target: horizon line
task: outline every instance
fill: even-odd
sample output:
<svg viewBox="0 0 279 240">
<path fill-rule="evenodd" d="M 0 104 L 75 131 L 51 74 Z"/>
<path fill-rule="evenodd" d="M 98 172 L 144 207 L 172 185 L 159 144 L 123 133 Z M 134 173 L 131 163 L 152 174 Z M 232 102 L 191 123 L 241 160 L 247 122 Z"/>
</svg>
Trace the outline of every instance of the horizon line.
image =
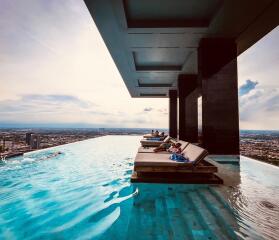
<svg viewBox="0 0 279 240">
<path fill-rule="evenodd" d="M 8 126 L 1 126 L 0 124 L 0 129 L 26 129 L 24 128 L 31 129 L 126 129 L 149 130 L 155 129 L 162 130 L 168 130 L 168 128 L 161 128 L 143 127 L 120 127 L 114 126 L 116 127 L 111 127 L 105 126 L 107 127 L 100 126 L 102 127 L 94 126 L 91 127 L 87 126 L 83 126 L 85 127 L 79 126 L 81 127 L 75 126 L 36 126 L 32 125 L 24 126 L 12 126 L 14 125 Z M 238 129 L 241 131 L 279 131 L 279 129 Z"/>
</svg>

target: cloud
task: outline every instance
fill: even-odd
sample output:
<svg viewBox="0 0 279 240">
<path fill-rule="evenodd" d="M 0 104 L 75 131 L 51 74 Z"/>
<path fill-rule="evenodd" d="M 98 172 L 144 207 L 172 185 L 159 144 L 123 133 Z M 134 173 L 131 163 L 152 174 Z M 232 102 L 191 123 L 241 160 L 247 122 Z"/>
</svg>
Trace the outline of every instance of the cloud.
<svg viewBox="0 0 279 240">
<path fill-rule="evenodd" d="M 276 112 L 278 111 L 279 113 L 279 93 L 277 90 L 276 94 L 275 94 L 268 99 L 267 101 L 267 105 L 266 110 L 269 111 L 273 112 L 276 111 Z"/>
<path fill-rule="evenodd" d="M 158 120 L 158 113 L 152 111 L 152 108 L 147 108 L 148 112 L 150 110 L 152 114 L 144 114 L 144 112 L 139 112 L 142 114 L 132 114 L 134 112 L 106 109 L 92 102 L 73 95 L 47 94 L 25 94 L 27 95 L 22 95 L 15 99 L 9 99 L 0 101 L 1 117 L 0 122 L 0 126 L 7 126 L 11 123 L 20 125 L 32 125 L 32 123 L 37 126 L 47 126 L 48 124 L 52 127 L 56 121 L 57 126 L 76 126 L 79 122 L 81 126 L 91 126 L 114 127 L 144 127 L 157 124 Z"/>
<path fill-rule="evenodd" d="M 23 95 L 22 97 L 22 101 L 39 102 L 44 102 L 57 104 L 68 103 L 76 104 L 82 108 L 88 108 L 93 106 L 96 105 L 89 101 L 81 100 L 81 99 L 77 97 L 72 95 L 56 94 L 41 95 L 39 94 L 29 94 L 27 95 Z"/>
<path fill-rule="evenodd" d="M 279 89 L 277 88 L 264 87 L 259 84 L 254 84 L 255 86 L 244 94 L 240 95 L 239 100 L 239 108 L 240 122 L 241 128 L 260 129 L 278 129 L 279 109 Z"/>
<path fill-rule="evenodd" d="M 168 111 L 167 108 L 160 108 L 159 107 L 158 112 L 164 115 L 168 115 Z"/>
<path fill-rule="evenodd" d="M 0 103 L 0 121 L 39 123 L 45 122 L 52 123 L 79 123 L 104 125 L 127 127 L 150 127 L 154 126 L 163 127 L 167 126 L 167 119 L 163 114 L 159 115 L 155 109 L 166 106 L 168 102 L 164 99 L 145 99 L 131 98 L 120 75 L 84 2 L 75 0 L 60 1 L 54 0 L 33 0 L 17 1 L 3 0 L 0 3 L 0 77 L 1 88 Z M 148 112 L 150 106 L 154 109 Z M 142 111 L 145 106 L 147 111 Z"/>
<path fill-rule="evenodd" d="M 0 59 L 1 64 L 0 73 L 1 92 L 0 99 L 0 121 L 10 122 L 49 123 L 75 123 L 117 125 L 123 127 L 150 127 L 154 126 L 163 127 L 167 126 L 167 118 L 155 110 L 143 111 L 144 106 L 155 109 L 167 106 L 167 99 L 143 99 L 131 98 L 120 75 L 84 2 L 75 0 L 60 1 L 56 0 L 33 0 L 17 1 L 4 0 L 0 2 Z"/>
<path fill-rule="evenodd" d="M 153 108 L 149 107 L 145 107 L 143 111 L 145 112 L 149 112 L 153 110 Z"/>
<path fill-rule="evenodd" d="M 254 81 L 252 81 L 248 79 L 244 84 L 240 86 L 239 91 L 239 96 L 242 96 L 248 94 L 251 90 L 255 89 L 255 88 L 258 84 L 258 82 Z"/>
<path fill-rule="evenodd" d="M 167 108 L 159 108 L 145 107 L 143 111 L 143 113 L 149 113 L 154 115 L 155 116 L 161 116 L 159 115 L 163 116 L 168 115 L 168 111 Z"/>
<path fill-rule="evenodd" d="M 64 111 L 72 111 L 77 108 L 80 110 L 90 110 L 97 105 L 89 101 L 83 100 L 75 96 L 69 95 L 65 95 L 53 94 L 47 95 L 31 94 L 29 95 L 23 95 L 16 99 L 4 100 L 0 101 L 0 106 L 2 118 L 8 115 L 12 115 L 17 116 L 17 114 L 26 113 L 24 114 L 31 113 L 54 113 L 58 112 L 60 113 Z"/>
<path fill-rule="evenodd" d="M 31 0 L 19 1 L 1 0 L 0 5 L 0 58 L 1 66 L 0 71 L 1 81 L 0 111 L 1 121 L 34 122 L 48 122 L 57 123 L 62 122 L 102 124 L 137 127 L 167 126 L 168 118 L 167 99 L 143 99 L 131 98 L 117 69 L 83 1 L 71 0 L 64 1 L 50 0 Z M 240 117 L 242 126 L 262 128 L 278 128 L 278 71 L 279 57 L 277 44 L 279 33 L 279 27 L 273 33 L 249 49 L 238 58 L 240 86 L 239 91 Z M 256 81 L 246 79 L 259 79 L 260 84 Z"/>
</svg>

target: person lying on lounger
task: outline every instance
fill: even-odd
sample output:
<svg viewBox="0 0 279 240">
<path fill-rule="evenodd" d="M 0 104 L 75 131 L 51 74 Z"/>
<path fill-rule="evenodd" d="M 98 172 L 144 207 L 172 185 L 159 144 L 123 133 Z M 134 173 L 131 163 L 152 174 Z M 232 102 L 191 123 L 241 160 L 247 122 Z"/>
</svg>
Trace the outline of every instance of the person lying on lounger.
<svg viewBox="0 0 279 240">
<path fill-rule="evenodd" d="M 182 150 L 181 147 L 181 143 L 177 143 L 173 144 L 169 149 L 166 150 L 171 153 L 181 154 Z"/>
<path fill-rule="evenodd" d="M 160 131 L 156 130 L 153 135 L 153 137 L 160 137 L 159 132 Z"/>
<path fill-rule="evenodd" d="M 175 153 L 180 154 L 182 152 L 181 145 L 180 143 L 174 143 L 166 142 L 168 143 L 163 143 L 158 147 L 153 150 L 155 152 L 168 151 L 170 153 Z"/>
<path fill-rule="evenodd" d="M 170 140 L 166 141 L 168 142 L 164 142 L 157 147 L 152 151 L 156 152 L 159 152 L 168 150 L 172 145 L 170 142 Z"/>
</svg>

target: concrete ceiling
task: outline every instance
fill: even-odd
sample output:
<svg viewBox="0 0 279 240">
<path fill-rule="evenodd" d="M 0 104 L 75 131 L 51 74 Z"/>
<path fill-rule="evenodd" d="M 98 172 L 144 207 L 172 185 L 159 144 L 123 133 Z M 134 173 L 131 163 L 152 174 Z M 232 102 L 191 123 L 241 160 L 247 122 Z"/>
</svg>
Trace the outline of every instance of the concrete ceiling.
<svg viewBox="0 0 279 240">
<path fill-rule="evenodd" d="M 238 48 L 239 55 L 279 24 L 279 1 L 275 0 L 153 0 L 84 0 L 99 30 L 132 97 L 168 97 L 168 90 L 177 88 L 177 78 L 179 74 L 197 74 L 197 50 L 201 38 L 210 37 L 218 37 L 235 38 Z"/>
</svg>

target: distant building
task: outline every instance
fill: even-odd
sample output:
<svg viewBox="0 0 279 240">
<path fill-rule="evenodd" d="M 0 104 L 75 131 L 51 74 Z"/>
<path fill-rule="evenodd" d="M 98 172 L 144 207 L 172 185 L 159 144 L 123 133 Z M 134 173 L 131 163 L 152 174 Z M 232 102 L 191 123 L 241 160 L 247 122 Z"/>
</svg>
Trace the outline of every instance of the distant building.
<svg viewBox="0 0 279 240">
<path fill-rule="evenodd" d="M 31 132 L 27 132 L 26 135 L 26 143 L 27 145 L 31 145 L 31 137 L 33 133 Z"/>
<path fill-rule="evenodd" d="M 30 145 L 32 149 L 39 149 L 40 147 L 40 136 L 37 134 L 31 134 Z"/>
<path fill-rule="evenodd" d="M 99 134 L 103 134 L 105 132 L 105 128 L 99 128 Z"/>
<path fill-rule="evenodd" d="M 3 137 L 3 146 L 0 139 L 0 153 L 5 151 L 5 137 Z"/>
</svg>

